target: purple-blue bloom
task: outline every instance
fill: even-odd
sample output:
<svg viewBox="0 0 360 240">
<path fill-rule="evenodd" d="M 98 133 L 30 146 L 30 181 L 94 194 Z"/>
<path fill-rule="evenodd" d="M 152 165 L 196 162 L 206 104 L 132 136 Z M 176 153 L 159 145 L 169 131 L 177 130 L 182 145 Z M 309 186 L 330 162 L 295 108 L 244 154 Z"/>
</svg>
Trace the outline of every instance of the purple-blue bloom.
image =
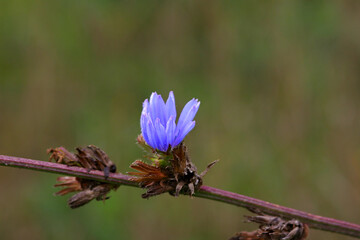
<svg viewBox="0 0 360 240">
<path fill-rule="evenodd" d="M 188 133 L 194 128 L 195 124 L 194 118 L 200 106 L 200 102 L 194 98 L 186 104 L 181 113 L 177 125 L 175 122 L 177 113 L 176 112 L 174 93 L 171 90 L 168 98 L 165 104 L 163 97 L 155 92 L 151 93 L 150 100 L 146 99 L 143 104 L 143 108 L 140 121 L 142 135 L 147 144 L 153 148 L 166 152 L 169 146 L 173 148 L 180 144 Z"/>
</svg>

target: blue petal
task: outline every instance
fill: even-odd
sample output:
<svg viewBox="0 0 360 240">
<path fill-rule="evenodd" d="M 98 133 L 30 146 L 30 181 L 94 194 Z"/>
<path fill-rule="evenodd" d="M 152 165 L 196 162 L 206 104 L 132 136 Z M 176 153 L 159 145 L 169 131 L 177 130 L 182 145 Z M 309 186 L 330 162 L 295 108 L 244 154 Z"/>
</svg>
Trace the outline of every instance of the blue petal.
<svg viewBox="0 0 360 240">
<path fill-rule="evenodd" d="M 166 132 L 164 127 L 161 123 L 159 118 L 157 118 L 155 122 L 155 128 L 158 138 L 159 142 L 158 149 L 162 151 L 166 151 L 167 139 Z"/>
<path fill-rule="evenodd" d="M 155 149 L 156 147 L 157 149 L 156 138 L 158 136 L 154 136 L 156 135 L 154 127 L 150 117 L 149 115 L 146 128 L 147 132 L 147 133 L 149 140 L 148 144 Z"/>
<path fill-rule="evenodd" d="M 148 119 L 146 115 L 147 114 L 142 114 L 141 119 L 141 129 L 142 135 L 145 141 L 145 142 L 149 143 L 150 142 L 149 139 L 147 132 L 147 119 Z"/>
<path fill-rule="evenodd" d="M 184 108 L 180 116 L 177 126 L 177 133 L 178 135 L 182 128 L 188 124 L 188 122 L 192 121 L 196 114 L 199 108 L 200 104 L 200 103 L 197 99 L 193 99 L 187 103 Z"/>
<path fill-rule="evenodd" d="M 146 127 L 147 119 L 148 103 L 148 99 L 146 99 L 143 104 L 143 109 L 141 115 L 140 123 L 141 127 L 141 131 L 145 141 L 146 142 L 147 142 L 148 144 L 149 140 L 147 133 Z"/>
<path fill-rule="evenodd" d="M 157 93 L 155 92 L 153 92 L 150 97 L 149 106 L 149 111 L 152 122 L 155 122 L 157 113 L 156 112 L 156 107 L 155 107 L 157 100 Z"/>
<path fill-rule="evenodd" d="M 153 123 L 155 123 L 156 119 L 156 118 L 160 118 L 161 123 L 164 125 L 166 124 L 165 108 L 165 104 L 161 96 L 155 92 L 151 95 L 150 100 L 150 112 Z"/>
<path fill-rule="evenodd" d="M 200 104 L 200 102 L 197 102 L 196 104 L 192 106 L 190 110 L 184 120 L 184 125 L 185 125 L 189 122 L 193 120 L 199 108 Z"/>
<path fill-rule="evenodd" d="M 166 127 L 167 143 L 167 148 L 169 145 L 173 146 L 173 144 L 175 137 L 176 124 L 175 123 L 175 117 L 171 116 L 170 117 L 167 123 Z"/>
<path fill-rule="evenodd" d="M 143 101 L 143 108 L 142 113 L 148 113 L 149 111 L 149 103 L 148 99 L 145 99 L 144 103 Z"/>
<path fill-rule="evenodd" d="M 193 122 L 190 122 L 183 128 L 181 130 L 178 134 L 178 135 L 175 140 L 174 142 L 174 146 L 176 146 L 181 143 L 187 134 L 193 129 L 195 125 L 195 121 L 191 121 Z"/>
<path fill-rule="evenodd" d="M 161 123 L 164 127 L 165 126 L 167 121 L 166 112 L 166 106 L 164 101 L 162 97 L 160 96 L 162 95 L 158 95 L 157 106 L 157 115 L 158 113 L 157 117 L 160 118 Z"/>
<path fill-rule="evenodd" d="M 176 115 L 177 115 L 176 111 L 175 100 L 174 96 L 173 91 L 170 91 L 169 96 L 166 103 L 166 118 L 169 119 L 171 115 L 172 117 L 173 115 L 174 120 L 176 119 Z"/>
</svg>

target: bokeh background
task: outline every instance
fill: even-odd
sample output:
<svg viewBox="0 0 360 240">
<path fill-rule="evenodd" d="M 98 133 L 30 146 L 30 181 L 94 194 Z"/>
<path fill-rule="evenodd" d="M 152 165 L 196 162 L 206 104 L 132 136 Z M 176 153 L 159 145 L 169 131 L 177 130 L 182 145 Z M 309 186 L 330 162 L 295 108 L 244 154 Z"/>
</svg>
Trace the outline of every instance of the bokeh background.
<svg viewBox="0 0 360 240">
<path fill-rule="evenodd" d="M 216 158 L 222 160 L 205 177 L 205 184 L 321 215 L 360 223 L 360 16 L 360 1 L 354 1 L 193 1 L 126 1 L 14 0 L 0 2 L 0 154 L 47 160 L 46 148 L 64 146 L 70 149 L 92 143 L 104 149 L 122 172 L 126 172 L 130 163 L 143 155 L 134 142 L 140 131 L 139 122 L 142 101 L 155 91 L 166 97 L 171 89 L 175 93 L 178 111 L 194 96 L 202 102 L 196 118 L 197 126 L 186 138 L 194 162 L 201 169 Z M 0 167 L 0 239 L 175 239 L 227 239 L 237 231 L 255 229 L 255 225 L 243 223 L 244 209 L 207 200 L 185 197 L 175 198 L 165 195 L 148 200 L 140 199 L 141 189 L 120 187 L 106 203 L 93 202 L 77 210 L 70 210 L 66 204 L 67 197 L 53 197 L 56 175 L 31 171 Z M 313 230 L 309 239 L 352 239 L 347 237 Z"/>
</svg>

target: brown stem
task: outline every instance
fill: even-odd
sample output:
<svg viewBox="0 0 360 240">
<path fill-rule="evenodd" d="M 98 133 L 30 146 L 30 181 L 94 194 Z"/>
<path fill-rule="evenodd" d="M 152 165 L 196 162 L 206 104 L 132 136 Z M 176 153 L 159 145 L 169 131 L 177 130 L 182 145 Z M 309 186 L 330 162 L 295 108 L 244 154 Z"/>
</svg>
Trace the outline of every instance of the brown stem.
<svg viewBox="0 0 360 240">
<path fill-rule="evenodd" d="M 337 233 L 360 238 L 360 225 L 339 220 L 315 215 L 294 209 L 288 208 L 264 201 L 235 193 L 207 186 L 202 186 L 199 191 L 196 192 L 194 196 L 214 200 L 250 209 L 258 209 L 267 214 L 278 216 L 289 219 L 294 218 L 299 220 L 313 228 Z M 107 179 L 104 178 L 104 173 L 100 171 L 88 171 L 83 168 L 66 166 L 66 165 L 43 161 L 0 155 L 0 165 L 34 170 L 68 175 L 117 184 L 127 185 L 128 186 L 139 187 L 137 182 L 132 181 L 130 176 L 118 173 L 117 174 L 111 173 Z"/>
</svg>

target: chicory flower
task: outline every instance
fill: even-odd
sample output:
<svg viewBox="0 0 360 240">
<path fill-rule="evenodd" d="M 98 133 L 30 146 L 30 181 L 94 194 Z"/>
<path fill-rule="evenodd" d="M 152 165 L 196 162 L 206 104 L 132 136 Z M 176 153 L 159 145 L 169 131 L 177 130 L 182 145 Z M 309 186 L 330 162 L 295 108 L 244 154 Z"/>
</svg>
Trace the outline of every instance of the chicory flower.
<svg viewBox="0 0 360 240">
<path fill-rule="evenodd" d="M 143 108 L 140 121 L 142 135 L 146 143 L 153 148 L 164 152 L 168 150 L 169 146 L 173 148 L 179 145 L 190 131 L 194 128 L 195 124 L 194 118 L 200 106 L 200 102 L 194 98 L 187 103 L 183 109 L 178 120 L 177 125 L 175 122 L 177 113 L 176 112 L 174 93 L 170 91 L 166 104 L 161 96 L 155 92 L 151 93 L 150 100 L 146 99 L 143 104 Z"/>
</svg>

